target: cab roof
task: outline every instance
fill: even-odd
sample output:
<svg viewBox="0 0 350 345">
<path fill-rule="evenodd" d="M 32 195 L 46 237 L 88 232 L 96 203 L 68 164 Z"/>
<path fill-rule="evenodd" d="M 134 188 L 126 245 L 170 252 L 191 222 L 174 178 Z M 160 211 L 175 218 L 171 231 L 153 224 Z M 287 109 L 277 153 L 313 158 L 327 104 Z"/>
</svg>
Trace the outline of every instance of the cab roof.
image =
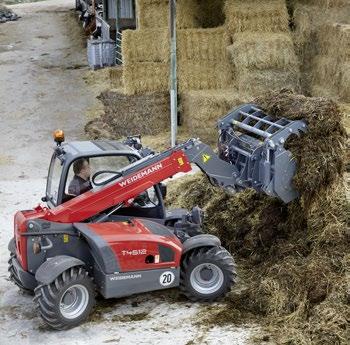
<svg viewBox="0 0 350 345">
<path fill-rule="evenodd" d="M 82 157 L 86 156 L 107 155 L 120 154 L 125 155 L 129 155 L 139 156 L 138 151 L 131 147 L 120 142 L 111 140 L 95 140 L 91 141 L 75 141 L 62 143 L 62 145 L 57 147 L 58 150 L 66 156 L 70 156 L 70 158 Z"/>
</svg>

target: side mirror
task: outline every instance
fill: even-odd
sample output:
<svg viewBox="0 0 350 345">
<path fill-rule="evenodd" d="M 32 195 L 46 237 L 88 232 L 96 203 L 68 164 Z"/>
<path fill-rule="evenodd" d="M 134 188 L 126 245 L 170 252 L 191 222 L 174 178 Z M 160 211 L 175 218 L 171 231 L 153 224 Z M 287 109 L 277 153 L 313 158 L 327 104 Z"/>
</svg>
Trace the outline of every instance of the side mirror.
<svg viewBox="0 0 350 345">
<path fill-rule="evenodd" d="M 47 197 L 45 196 L 41 198 L 42 203 L 43 202 L 47 202 Z"/>
<path fill-rule="evenodd" d="M 165 199 L 167 195 L 167 186 L 165 184 L 161 183 L 160 182 L 159 186 L 161 194 L 163 199 Z"/>
</svg>

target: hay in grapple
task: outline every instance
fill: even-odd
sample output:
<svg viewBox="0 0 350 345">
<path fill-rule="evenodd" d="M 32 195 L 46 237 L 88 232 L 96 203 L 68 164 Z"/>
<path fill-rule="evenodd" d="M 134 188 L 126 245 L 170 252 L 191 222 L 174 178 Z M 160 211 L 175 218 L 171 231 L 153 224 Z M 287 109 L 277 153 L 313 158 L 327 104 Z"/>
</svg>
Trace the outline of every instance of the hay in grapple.
<svg viewBox="0 0 350 345">
<path fill-rule="evenodd" d="M 341 124 L 342 115 L 335 103 L 324 98 L 309 98 L 285 91 L 269 93 L 256 99 L 255 103 L 273 116 L 307 120 L 309 131 L 300 138 L 291 138 L 287 145 L 297 161 L 298 167 L 294 182 L 301 194 L 300 199 L 286 205 L 276 199 L 248 190 L 232 196 L 210 186 L 205 177 L 193 177 L 168 188 L 182 192 L 168 202 L 187 207 L 198 204 L 204 208 L 207 214 L 205 225 L 206 230 L 219 236 L 226 247 L 234 254 L 239 265 L 239 273 L 244 282 L 242 292 L 232 292 L 227 301 L 227 306 L 220 311 L 212 310 L 212 322 L 241 322 L 248 318 L 254 317 L 269 329 L 278 343 L 301 344 L 347 344 L 350 340 L 346 326 L 349 320 L 349 270 L 350 246 L 349 219 L 350 211 L 342 180 L 344 160 L 345 131 Z"/>
</svg>

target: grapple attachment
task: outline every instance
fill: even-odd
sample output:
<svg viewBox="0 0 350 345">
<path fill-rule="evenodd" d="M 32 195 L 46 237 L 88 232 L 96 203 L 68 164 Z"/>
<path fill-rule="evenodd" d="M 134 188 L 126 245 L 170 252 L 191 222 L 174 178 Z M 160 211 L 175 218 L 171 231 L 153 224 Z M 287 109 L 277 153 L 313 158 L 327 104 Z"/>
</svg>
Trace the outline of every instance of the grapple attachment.
<svg viewBox="0 0 350 345">
<path fill-rule="evenodd" d="M 292 156 L 291 152 L 285 149 L 284 145 L 289 137 L 294 134 L 299 136 L 301 132 L 307 132 L 307 126 L 305 122 L 301 120 L 293 121 L 283 118 L 276 119 L 266 114 L 254 104 L 245 104 L 227 115 L 218 122 L 219 134 L 219 157 L 235 166 L 238 172 L 236 177 L 236 186 L 238 189 L 247 188 L 253 188 L 260 192 L 264 192 L 269 195 L 278 197 L 286 203 L 290 202 L 298 196 L 298 192 L 293 187 L 292 180 L 296 170 L 296 163 Z"/>
</svg>

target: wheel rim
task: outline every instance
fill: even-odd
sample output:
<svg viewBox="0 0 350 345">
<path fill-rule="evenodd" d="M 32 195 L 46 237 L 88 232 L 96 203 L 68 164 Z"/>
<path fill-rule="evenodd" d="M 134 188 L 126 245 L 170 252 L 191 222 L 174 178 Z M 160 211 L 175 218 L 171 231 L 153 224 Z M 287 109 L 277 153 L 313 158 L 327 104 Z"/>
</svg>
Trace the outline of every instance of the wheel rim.
<svg viewBox="0 0 350 345">
<path fill-rule="evenodd" d="M 202 294 L 211 294 L 219 290 L 222 285 L 224 281 L 224 276 L 222 271 L 217 265 L 209 263 L 204 263 L 195 267 L 191 273 L 190 278 L 191 286 L 198 292 Z"/>
<path fill-rule="evenodd" d="M 63 317 L 69 319 L 73 319 L 78 317 L 82 315 L 86 308 L 88 304 L 89 298 L 89 294 L 87 288 L 82 285 L 78 284 L 70 287 L 65 291 L 61 298 L 60 303 L 60 311 Z"/>
</svg>

